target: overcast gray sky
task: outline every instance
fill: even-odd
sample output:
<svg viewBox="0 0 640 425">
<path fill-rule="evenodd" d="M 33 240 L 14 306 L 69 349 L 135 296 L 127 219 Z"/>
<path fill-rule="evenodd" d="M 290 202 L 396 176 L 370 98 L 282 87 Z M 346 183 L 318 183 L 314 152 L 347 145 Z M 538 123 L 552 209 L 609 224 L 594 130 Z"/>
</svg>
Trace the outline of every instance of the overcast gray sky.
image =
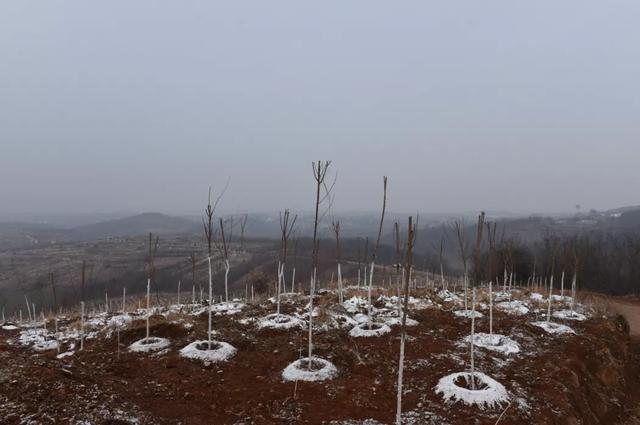
<svg viewBox="0 0 640 425">
<path fill-rule="evenodd" d="M 21 212 L 41 208 L 55 212 L 131 211 L 196 212 L 204 205 L 208 184 L 222 186 L 228 176 L 232 183 L 223 204 L 226 212 L 252 210 L 311 209 L 313 200 L 310 161 L 330 158 L 339 174 L 334 205 L 337 210 L 379 209 L 382 174 L 389 175 L 390 208 L 397 211 L 453 212 L 485 209 L 517 211 L 571 211 L 576 206 L 603 208 L 640 203 L 640 2 L 636 0 L 492 1 L 254 1 L 15 1 L 0 2 L 0 212 Z"/>
</svg>

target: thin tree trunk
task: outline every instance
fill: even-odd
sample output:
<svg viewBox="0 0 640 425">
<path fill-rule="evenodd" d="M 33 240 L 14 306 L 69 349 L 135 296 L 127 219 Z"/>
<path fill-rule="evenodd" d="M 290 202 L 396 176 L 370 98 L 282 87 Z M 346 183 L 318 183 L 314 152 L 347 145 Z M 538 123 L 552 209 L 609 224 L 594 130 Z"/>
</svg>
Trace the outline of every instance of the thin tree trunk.
<svg viewBox="0 0 640 425">
<path fill-rule="evenodd" d="M 207 258 L 208 264 L 209 290 L 208 323 L 208 349 L 211 350 L 212 348 L 212 308 L 213 304 L 212 281 L 211 258 L 209 254 Z"/>
</svg>

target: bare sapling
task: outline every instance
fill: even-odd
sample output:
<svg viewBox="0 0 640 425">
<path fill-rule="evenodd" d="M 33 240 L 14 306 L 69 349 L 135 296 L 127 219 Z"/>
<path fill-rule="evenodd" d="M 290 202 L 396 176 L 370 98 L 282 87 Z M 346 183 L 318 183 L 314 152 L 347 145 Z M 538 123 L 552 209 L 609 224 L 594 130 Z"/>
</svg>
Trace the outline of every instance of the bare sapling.
<svg viewBox="0 0 640 425">
<path fill-rule="evenodd" d="M 181 286 L 181 282 L 179 279 L 178 283 L 177 300 L 177 305 L 180 306 L 180 301 L 181 303 L 180 296 Z"/>
<path fill-rule="evenodd" d="M 53 303 L 53 307 L 54 313 L 57 309 L 57 302 L 56 289 L 54 280 L 54 276 L 53 272 L 50 272 L 49 274 L 51 290 L 52 291 Z"/>
<path fill-rule="evenodd" d="M 463 265 L 463 274 L 464 296 L 464 303 L 465 311 L 468 311 L 468 257 L 467 250 L 468 252 L 464 231 L 464 219 L 459 220 L 454 223 L 458 244 L 458 249 L 460 258 Z"/>
<path fill-rule="evenodd" d="M 564 303 L 564 286 L 565 274 L 564 269 L 561 274 L 561 291 L 560 293 L 561 299 Z"/>
<path fill-rule="evenodd" d="M 448 289 L 444 276 L 443 260 L 444 250 L 444 236 L 440 238 L 440 243 L 437 250 L 438 254 L 438 258 L 440 271 L 440 280 L 441 286 L 443 290 L 447 290 Z"/>
<path fill-rule="evenodd" d="M 492 285 L 492 281 L 490 281 L 489 284 L 489 317 L 490 315 L 489 331 L 490 335 L 493 335 L 493 296 Z"/>
<path fill-rule="evenodd" d="M 400 290 L 401 268 L 402 270 L 402 277 L 404 282 L 404 270 L 401 265 L 401 252 L 400 245 L 401 243 L 400 238 L 399 223 L 396 221 L 394 224 L 395 253 L 395 264 L 394 268 L 396 277 L 396 283 L 397 301 L 398 313 L 401 314 L 401 303 L 400 299 L 401 295 Z"/>
<path fill-rule="evenodd" d="M 401 324 L 401 336 L 399 362 L 397 392 L 396 425 L 401 425 L 402 402 L 403 388 L 403 373 L 405 349 L 406 337 L 406 323 L 408 311 L 409 294 L 413 256 L 413 248 L 415 240 L 415 227 L 410 216 L 408 220 L 408 226 L 407 243 L 405 269 L 406 270 L 404 284 L 404 295 Z"/>
<path fill-rule="evenodd" d="M 123 315 L 126 314 L 126 287 L 123 287 L 122 305 L 122 313 Z"/>
<path fill-rule="evenodd" d="M 287 259 L 288 241 L 291 235 L 297 219 L 297 215 L 293 216 L 292 220 L 289 209 L 285 209 L 283 213 L 281 212 L 279 217 L 281 233 L 281 241 L 278 266 L 278 280 L 276 298 L 277 296 L 277 314 L 280 314 L 281 298 L 281 292 L 287 288 L 285 288 L 284 275 L 285 267 Z"/>
<path fill-rule="evenodd" d="M 332 223 L 332 229 L 335 235 L 336 239 L 336 259 L 338 278 L 338 300 L 339 304 L 343 304 L 343 293 L 342 278 L 341 267 L 340 244 L 340 237 L 341 225 L 339 221 L 335 220 Z"/>
<path fill-rule="evenodd" d="M 298 248 L 298 240 L 297 236 L 294 240 L 293 259 L 292 270 L 291 289 L 291 293 L 296 293 L 295 286 L 295 277 L 297 258 Z"/>
<path fill-rule="evenodd" d="M 219 221 L 222 243 L 222 250 L 224 262 L 225 274 L 225 279 L 224 283 L 225 287 L 225 303 L 229 304 L 228 287 L 228 278 L 230 267 L 228 248 L 227 239 L 226 241 L 224 227 L 224 222 L 222 218 L 220 218 Z"/>
<path fill-rule="evenodd" d="M 83 350 L 84 342 L 84 326 L 85 306 L 85 302 L 81 300 L 81 318 L 80 339 L 80 350 Z"/>
<path fill-rule="evenodd" d="M 150 335 L 150 317 L 151 313 L 150 302 L 150 293 L 151 283 L 154 278 L 155 274 L 155 257 L 157 250 L 159 239 L 157 236 L 154 241 L 152 233 L 149 233 L 149 249 L 148 253 L 147 274 L 147 282 L 146 315 L 146 335 L 145 340 L 148 340 Z M 158 301 L 159 299 L 158 293 L 156 294 Z"/>
<path fill-rule="evenodd" d="M 212 207 L 211 201 L 211 187 L 210 187 L 207 207 L 205 209 L 205 217 L 203 217 L 203 224 L 206 242 L 207 242 L 207 252 L 208 274 L 209 291 L 208 302 L 208 349 L 211 350 L 212 346 L 212 315 L 213 301 L 212 278 L 211 260 L 212 252 L 213 234 L 214 230 L 213 225 L 213 217 L 215 209 L 220 199 L 219 196 Z"/>
<path fill-rule="evenodd" d="M 241 233 L 240 238 L 240 250 L 242 251 L 244 248 L 244 244 L 245 230 L 248 218 L 248 214 L 244 214 L 240 222 L 240 229 Z"/>
<path fill-rule="evenodd" d="M 385 213 L 386 209 L 387 189 L 387 183 L 388 179 L 387 176 L 383 176 L 383 200 L 381 216 L 376 243 L 373 250 L 371 262 L 369 275 L 368 296 L 368 312 L 367 310 L 368 318 L 368 324 L 370 330 L 373 324 L 372 315 L 372 293 L 373 277 L 377 253 L 382 233 L 383 226 Z"/>
<path fill-rule="evenodd" d="M 472 290 L 472 314 L 471 327 L 470 350 L 470 354 L 471 376 L 471 384 L 472 390 L 475 390 L 475 372 L 474 349 L 474 345 L 475 323 L 475 315 L 476 293 L 476 289 L 475 286 Z"/>
<path fill-rule="evenodd" d="M 322 218 L 327 212 L 320 214 L 320 206 L 325 202 L 329 204 L 327 210 L 331 205 L 331 193 L 335 183 L 335 179 L 329 187 L 325 182 L 331 161 L 321 161 L 313 162 L 312 166 L 316 189 L 314 225 L 312 244 L 312 272 L 310 286 L 309 321 L 308 340 L 308 353 L 307 364 L 308 370 L 312 370 L 312 352 L 313 348 L 312 339 L 313 301 L 317 280 L 318 251 L 319 249 L 318 226 Z M 322 188 L 324 191 L 321 196 Z"/>
<path fill-rule="evenodd" d="M 553 292 L 553 284 L 554 276 L 552 275 L 550 279 L 549 290 L 548 299 L 547 318 L 547 322 L 549 322 L 551 317 L 551 308 Z"/>
</svg>

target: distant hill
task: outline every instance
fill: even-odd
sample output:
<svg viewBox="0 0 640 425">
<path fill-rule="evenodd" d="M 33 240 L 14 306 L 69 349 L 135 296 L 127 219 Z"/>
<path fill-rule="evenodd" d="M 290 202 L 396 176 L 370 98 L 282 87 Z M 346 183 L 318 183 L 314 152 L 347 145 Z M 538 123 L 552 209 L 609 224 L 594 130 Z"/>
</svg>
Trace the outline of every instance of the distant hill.
<svg viewBox="0 0 640 425">
<path fill-rule="evenodd" d="M 70 230 L 70 235 L 72 239 L 81 240 L 86 240 L 101 239 L 113 237 L 125 237 L 141 235 L 151 232 L 155 234 L 192 234 L 200 231 L 201 223 L 185 218 L 165 215 L 160 213 L 144 213 L 138 215 L 81 226 Z"/>
</svg>

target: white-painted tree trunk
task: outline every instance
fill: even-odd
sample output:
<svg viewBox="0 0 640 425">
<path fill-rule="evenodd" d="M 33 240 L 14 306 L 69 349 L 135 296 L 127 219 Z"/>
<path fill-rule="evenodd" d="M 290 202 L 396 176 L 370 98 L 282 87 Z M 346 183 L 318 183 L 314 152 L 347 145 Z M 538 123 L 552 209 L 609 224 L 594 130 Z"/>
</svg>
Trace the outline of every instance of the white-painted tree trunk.
<svg viewBox="0 0 640 425">
<path fill-rule="evenodd" d="M 338 283 L 339 299 L 339 303 L 342 304 L 343 302 L 343 288 L 342 279 L 341 268 L 341 264 L 338 264 L 338 272 L 337 270 L 338 276 Z"/>
<path fill-rule="evenodd" d="M 311 279 L 310 290 L 309 313 L 309 318 L 308 341 L 308 370 L 311 370 L 312 364 L 311 364 L 313 344 L 312 343 L 312 333 L 313 311 L 313 302 L 315 286 L 316 276 L 316 270 L 314 267 L 313 275 Z"/>
<path fill-rule="evenodd" d="M 212 346 L 212 308 L 213 304 L 212 281 L 211 258 L 209 255 L 207 258 L 208 262 L 208 266 L 209 288 L 208 313 L 208 349 L 211 350 Z"/>
<path fill-rule="evenodd" d="M 225 259 L 225 264 L 224 262 L 225 270 L 225 302 L 227 303 L 229 302 L 228 293 L 228 276 L 230 268 L 230 265 L 229 260 Z"/>
<path fill-rule="evenodd" d="M 371 267 L 369 274 L 368 296 L 368 323 L 370 330 L 372 326 L 372 285 L 375 263 L 373 260 L 370 267 Z"/>
<path fill-rule="evenodd" d="M 29 318 L 29 322 L 33 322 L 32 317 L 31 311 L 30 304 L 26 295 L 24 295 L 27 308 Z"/>
<path fill-rule="evenodd" d="M 358 288 L 360 287 L 361 283 L 361 271 L 359 267 L 357 275 L 358 276 L 357 279 L 357 284 Z"/>
<path fill-rule="evenodd" d="M 85 307 L 85 303 L 83 300 L 81 303 L 81 320 L 80 339 L 80 350 L 83 350 L 84 342 L 84 325 Z"/>
<path fill-rule="evenodd" d="M 151 312 L 150 307 L 150 278 L 148 278 L 147 286 L 146 307 L 146 338 L 144 339 L 148 339 L 150 335 L 150 316 Z"/>
<path fill-rule="evenodd" d="M 576 294 L 576 286 L 577 278 L 576 273 L 574 273 L 572 281 L 571 296 L 572 297 L 571 306 L 572 311 L 574 310 Z"/>
<path fill-rule="evenodd" d="M 126 287 L 123 287 L 122 307 L 122 314 L 125 314 L 126 312 Z"/>
<path fill-rule="evenodd" d="M 551 314 L 551 302 L 553 290 L 553 276 L 551 276 L 550 281 L 548 299 L 548 303 L 547 318 L 547 322 L 551 321 L 550 320 Z"/>
<path fill-rule="evenodd" d="M 277 269 L 278 267 L 277 274 L 277 282 L 276 293 L 277 313 L 279 316 L 280 312 L 280 298 L 282 281 L 283 271 L 283 267 L 279 260 L 278 264 Z"/>
<path fill-rule="evenodd" d="M 561 291 L 560 296 L 561 294 L 561 298 L 564 302 L 564 285 L 565 273 L 563 270 L 561 277 Z"/>
<path fill-rule="evenodd" d="M 108 294 L 109 293 L 105 292 L 105 312 L 108 313 L 110 309 L 109 308 L 109 301 Z"/>
<path fill-rule="evenodd" d="M 180 300 L 181 302 L 180 298 L 181 286 L 181 282 L 179 279 L 178 286 L 177 303 L 179 307 L 180 304 Z"/>
<path fill-rule="evenodd" d="M 489 304 L 490 326 L 489 328 L 491 336 L 493 333 L 493 300 L 492 287 L 492 283 L 490 280 L 489 285 Z"/>
<path fill-rule="evenodd" d="M 291 290 L 292 293 L 295 293 L 295 265 L 292 270 Z"/>
<path fill-rule="evenodd" d="M 472 290 L 472 315 L 471 328 L 470 351 L 471 375 L 471 384 L 472 390 L 475 390 L 475 374 L 474 351 L 474 344 L 475 322 L 475 314 L 476 294 L 476 290 L 474 287 Z"/>
</svg>

